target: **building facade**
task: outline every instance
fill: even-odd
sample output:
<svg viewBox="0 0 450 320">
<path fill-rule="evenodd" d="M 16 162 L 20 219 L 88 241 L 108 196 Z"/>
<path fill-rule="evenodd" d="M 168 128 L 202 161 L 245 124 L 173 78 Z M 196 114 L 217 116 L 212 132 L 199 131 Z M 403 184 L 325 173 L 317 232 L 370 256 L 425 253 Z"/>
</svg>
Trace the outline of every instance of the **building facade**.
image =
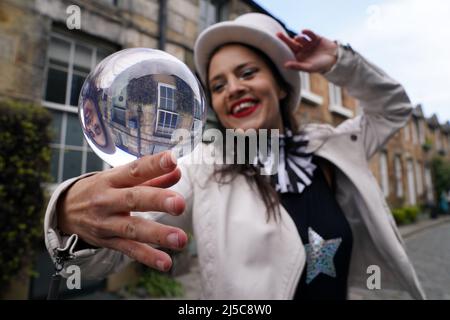
<svg viewBox="0 0 450 320">
<path fill-rule="evenodd" d="M 40 103 L 51 112 L 53 132 L 51 170 L 54 186 L 66 179 L 86 172 L 103 169 L 107 166 L 93 153 L 83 136 L 78 116 L 78 99 L 84 80 L 99 62 L 112 53 L 125 48 L 141 47 L 162 49 L 180 59 L 193 69 L 193 45 L 197 36 L 204 28 L 218 21 L 232 19 L 246 12 L 262 12 L 270 15 L 254 1 L 234 0 L 100 0 L 96 1 L 78 0 L 74 1 L 56 0 L 3 0 L 0 5 L 0 66 L 3 76 L 0 80 L 0 97 L 18 99 Z M 449 147 L 450 123 L 441 125 L 435 116 L 430 119 L 424 118 L 422 106 L 417 106 L 407 126 L 390 139 L 385 148 L 371 159 L 370 165 L 392 207 L 429 203 L 435 202 L 430 162 L 436 153 L 449 159 Z M 183 122 L 183 126 L 192 127 L 198 118 L 179 115 L 173 108 L 176 99 L 174 79 L 164 79 L 154 88 L 160 94 L 158 100 L 125 108 L 127 92 L 111 97 L 108 105 L 114 105 L 110 110 L 105 110 L 108 125 L 114 128 L 116 142 L 132 154 L 139 155 L 155 148 L 153 133 L 158 132 L 160 145 L 165 143 L 164 136 Z M 346 91 L 326 81 L 321 75 L 302 72 L 302 102 L 296 116 L 300 124 L 317 122 L 335 125 L 360 113 L 357 101 L 348 95 Z M 80 29 L 69 29 L 68 22 L 78 7 L 80 15 Z M 208 115 L 208 125 L 214 126 L 216 119 L 211 111 Z M 144 112 L 147 107 L 157 113 Z M 140 144 L 142 138 L 146 145 Z M 161 107 L 154 109 L 155 104 Z"/>
<path fill-rule="evenodd" d="M 193 69 L 193 46 L 198 33 L 215 22 L 232 19 L 246 12 L 259 12 L 270 14 L 253 1 L 243 0 L 72 0 L 1 0 L 0 8 L 0 99 L 10 98 L 38 103 L 51 112 L 53 133 L 51 165 L 52 187 L 69 178 L 91 171 L 101 170 L 107 167 L 85 142 L 78 115 L 78 99 L 85 79 L 100 61 L 118 50 L 137 47 L 162 49 L 180 59 Z M 156 76 L 146 82 L 155 93 L 137 101 L 127 98 L 133 94 L 121 88 L 119 83 L 115 93 L 102 93 L 103 104 L 96 106 L 113 132 L 116 146 L 129 153 L 138 156 L 144 153 L 161 150 L 171 145 L 166 138 L 176 127 L 196 128 L 200 122 L 200 102 L 190 96 L 189 92 L 184 91 L 176 78 Z M 383 149 L 370 160 L 370 166 L 392 208 L 408 205 L 436 204 L 437 196 L 434 191 L 430 162 L 436 154 L 450 160 L 450 123 L 440 124 L 436 116 L 426 119 L 421 105 L 415 107 L 414 112 L 407 125 L 390 139 Z M 296 117 L 300 125 L 313 122 L 335 125 L 359 114 L 358 102 L 343 89 L 328 82 L 321 75 L 302 72 L 302 101 Z M 46 252 L 43 247 L 36 265 L 42 276 L 34 281 L 31 297 L 45 298 L 49 276 L 53 271 Z M 108 286 L 111 290 L 124 284 L 120 277 L 109 277 Z M 78 11 L 80 29 L 69 28 L 68 21 L 75 18 Z M 208 126 L 214 126 L 216 122 L 213 112 L 208 112 Z M 175 110 L 175 105 L 182 105 L 187 100 L 189 105 Z"/>
</svg>

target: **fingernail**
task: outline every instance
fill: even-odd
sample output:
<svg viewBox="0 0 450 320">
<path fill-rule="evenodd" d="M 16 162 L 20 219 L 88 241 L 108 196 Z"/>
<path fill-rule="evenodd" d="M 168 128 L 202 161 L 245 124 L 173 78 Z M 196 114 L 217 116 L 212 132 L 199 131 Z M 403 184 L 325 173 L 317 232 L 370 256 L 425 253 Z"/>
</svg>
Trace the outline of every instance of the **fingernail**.
<svg viewBox="0 0 450 320">
<path fill-rule="evenodd" d="M 167 240 L 171 246 L 179 248 L 179 237 L 178 233 L 172 233 L 167 236 Z"/>
<path fill-rule="evenodd" d="M 162 157 L 160 161 L 160 165 L 162 169 L 168 169 L 170 168 L 172 164 L 176 164 L 177 162 L 177 160 L 175 156 L 172 152 L 166 152 L 164 156 Z"/>
<path fill-rule="evenodd" d="M 161 271 L 165 271 L 165 266 L 164 261 L 160 260 L 158 260 L 156 261 L 156 265 Z"/>
<path fill-rule="evenodd" d="M 175 213 L 175 197 L 169 197 L 171 198 L 167 198 L 164 202 L 165 208 L 168 212 L 173 213 Z"/>
</svg>

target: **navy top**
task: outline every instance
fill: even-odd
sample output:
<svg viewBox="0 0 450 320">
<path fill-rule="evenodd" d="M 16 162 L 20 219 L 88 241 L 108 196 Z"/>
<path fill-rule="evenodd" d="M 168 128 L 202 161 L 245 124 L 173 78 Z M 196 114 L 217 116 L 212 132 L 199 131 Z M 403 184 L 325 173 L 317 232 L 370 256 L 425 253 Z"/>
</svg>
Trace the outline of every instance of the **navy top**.
<svg viewBox="0 0 450 320">
<path fill-rule="evenodd" d="M 302 193 L 279 193 L 280 201 L 292 218 L 296 225 L 307 254 L 307 260 L 293 300 L 318 299 L 347 299 L 347 282 L 353 241 L 350 226 L 335 198 L 333 190 L 329 185 L 322 170 L 318 164 L 318 158 L 314 157 L 312 162 L 319 166 L 315 169 L 311 185 L 305 188 Z M 326 243 L 315 257 L 319 259 L 311 259 L 308 232 L 309 227 L 316 233 L 316 240 L 322 238 Z M 323 261 L 322 256 L 328 256 L 328 264 L 324 266 L 316 261 Z M 333 272 L 322 272 L 322 270 L 331 270 L 334 264 L 335 277 L 328 275 Z M 326 242 L 326 240 L 341 239 L 339 245 L 336 250 L 338 240 Z M 308 270 L 315 271 L 307 279 Z"/>
</svg>

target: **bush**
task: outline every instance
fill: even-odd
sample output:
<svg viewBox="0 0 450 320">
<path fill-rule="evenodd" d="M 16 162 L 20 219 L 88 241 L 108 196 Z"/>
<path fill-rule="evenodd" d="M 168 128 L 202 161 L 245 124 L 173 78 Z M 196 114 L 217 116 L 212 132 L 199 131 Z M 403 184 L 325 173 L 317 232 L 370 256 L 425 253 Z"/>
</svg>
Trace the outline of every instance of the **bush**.
<svg viewBox="0 0 450 320">
<path fill-rule="evenodd" d="M 0 252 L 0 292 L 3 292 L 10 281 L 24 266 L 25 262 L 30 261 L 34 247 L 42 234 L 42 214 L 45 203 L 44 192 L 42 188 L 42 183 L 48 181 L 49 175 L 50 150 L 48 145 L 50 141 L 49 126 L 51 119 L 49 113 L 43 107 L 14 101 L 0 101 L 0 237 L 0 241 L 2 248 Z"/>
<path fill-rule="evenodd" d="M 135 294 L 138 292 L 143 290 L 145 294 L 153 298 L 168 297 L 179 297 L 183 295 L 184 291 L 182 285 L 178 281 L 164 273 L 146 267 L 136 285 L 128 288 L 128 290 L 131 294 Z"/>
<path fill-rule="evenodd" d="M 415 206 L 410 206 L 412 207 L 408 207 L 404 208 L 406 218 L 408 222 L 412 223 L 416 221 L 419 213 L 419 207 Z"/>
<path fill-rule="evenodd" d="M 406 223 L 407 219 L 406 217 L 406 213 L 404 209 L 402 208 L 392 209 L 392 213 L 397 224 L 397 225 L 401 225 Z"/>
<path fill-rule="evenodd" d="M 411 223 L 415 222 L 420 211 L 419 207 L 415 206 L 411 206 L 407 207 L 397 208 L 391 211 L 397 224 L 399 225 Z"/>
<path fill-rule="evenodd" d="M 440 156 L 435 156 L 431 162 L 432 171 L 433 175 L 433 179 L 435 190 L 434 190 L 437 197 L 437 202 L 439 202 L 439 197 L 442 192 L 447 192 L 450 188 L 450 165 L 449 161 L 444 158 Z"/>
</svg>

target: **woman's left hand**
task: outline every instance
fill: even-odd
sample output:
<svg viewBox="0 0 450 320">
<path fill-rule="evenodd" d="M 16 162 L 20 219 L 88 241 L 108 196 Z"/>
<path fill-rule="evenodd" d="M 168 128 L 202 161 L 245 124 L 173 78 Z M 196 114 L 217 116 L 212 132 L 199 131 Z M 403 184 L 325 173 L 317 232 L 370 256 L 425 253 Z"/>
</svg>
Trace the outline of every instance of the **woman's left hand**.
<svg viewBox="0 0 450 320">
<path fill-rule="evenodd" d="M 294 54 L 296 59 L 285 63 L 285 67 L 290 69 L 308 72 L 314 72 L 325 73 L 330 70 L 337 60 L 337 53 L 338 45 L 334 42 L 328 39 L 315 34 L 313 31 L 305 29 L 302 33 L 292 38 L 282 33 L 277 33 L 277 36 L 290 47 Z"/>
</svg>

